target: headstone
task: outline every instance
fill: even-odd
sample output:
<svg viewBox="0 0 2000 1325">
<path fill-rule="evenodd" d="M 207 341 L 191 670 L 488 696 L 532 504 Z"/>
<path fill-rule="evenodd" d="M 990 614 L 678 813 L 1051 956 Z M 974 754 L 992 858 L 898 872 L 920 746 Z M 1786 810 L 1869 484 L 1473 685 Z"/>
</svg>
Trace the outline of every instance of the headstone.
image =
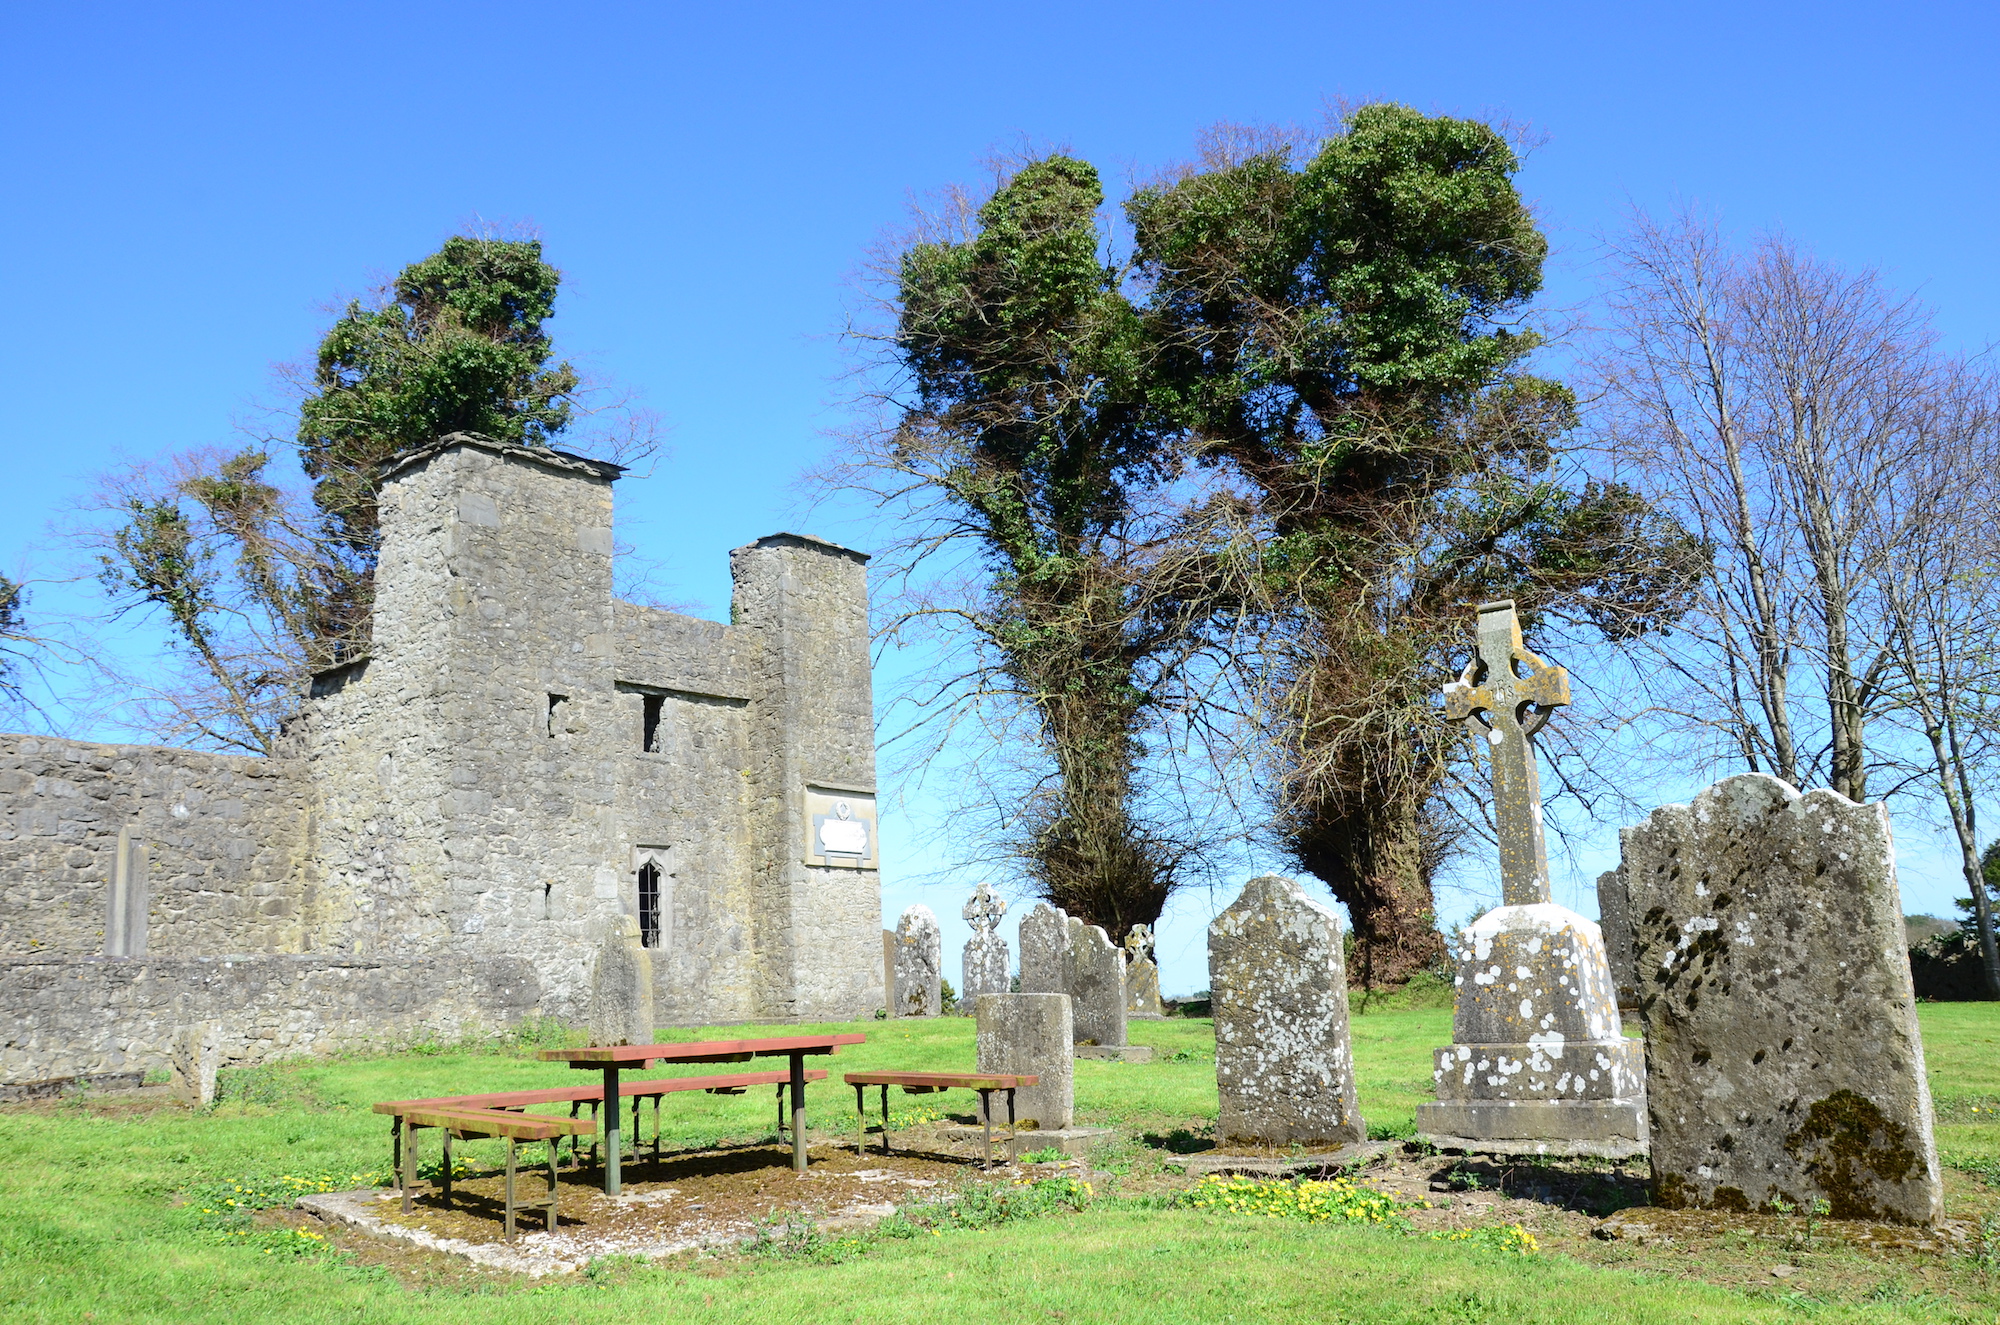
<svg viewBox="0 0 2000 1325">
<path fill-rule="evenodd" d="M 1597 885 L 1600 917 L 1599 925 L 1621 1009 L 1637 1008 L 1638 995 L 1633 956 L 1633 936 L 1626 885 L 1618 869 L 1600 874 Z"/>
<path fill-rule="evenodd" d="M 1504 903 L 1467 927 L 1458 956 L 1453 1044 L 1437 1051 L 1434 1071 L 1438 1100 L 1417 1108 L 1418 1137 L 1441 1148 L 1498 1153 L 1575 1154 L 1618 1158 L 1645 1152 L 1647 1140 L 1642 1044 L 1623 1038 L 1614 985 L 1598 925 L 1550 901 L 1537 767 L 1531 737 L 1569 697 L 1568 676 L 1525 649 L 1511 599 L 1479 605 L 1478 653 L 1459 681 L 1444 687 L 1447 719 L 1463 720 L 1490 757 Z"/>
<path fill-rule="evenodd" d="M 1342 1144 L 1366 1140 L 1354 1081 L 1341 925 L 1336 913 L 1307 897 L 1294 880 L 1268 875 L 1249 882 L 1242 895 L 1209 925 L 1209 972 L 1216 1041 L 1216 1071 L 1220 1103 L 1217 1130 L 1219 1141 L 1269 1146 Z"/>
<path fill-rule="evenodd" d="M 972 1008 L 981 994 L 1009 992 L 1010 978 L 1009 947 L 996 930 L 1008 904 L 982 881 L 965 905 L 962 916 L 972 927 L 972 935 L 963 948 L 961 1007 Z"/>
<path fill-rule="evenodd" d="M 1147 1019 L 1163 1019 L 1164 1015 L 1160 999 L 1158 967 L 1152 955 L 1154 937 L 1150 927 L 1143 924 L 1134 924 L 1128 932 L 1125 947 L 1127 956 L 1126 979 L 1128 1018 Z"/>
<path fill-rule="evenodd" d="M 1889 818 L 1881 804 L 1858 805 L 1829 790 L 1801 793 L 1766 773 L 1732 776 L 1700 793 L 1690 806 L 1667 806 L 1621 834 L 1622 866 L 1633 920 L 1653 1119 L 1654 1200 L 1662 1206 L 1752 1210 L 1827 1201 L 1833 1218 L 1929 1223 L 1941 1217 L 1941 1187 L 1929 1094 L 1906 947 Z"/>
<path fill-rule="evenodd" d="M 1068 993 L 1069 945 L 1068 916 L 1046 902 L 1038 902 L 1023 919 L 1019 928 L 1021 972 L 1020 993 Z"/>
<path fill-rule="evenodd" d="M 893 1015 L 897 1017 L 933 1017 L 941 1015 L 941 932 L 936 916 L 925 905 L 910 906 L 901 916 L 895 933 L 896 947 Z"/>
<path fill-rule="evenodd" d="M 1126 994 L 1123 949 L 1111 943 L 1103 928 L 1066 916 L 1068 935 L 1068 991 L 1072 999 L 1077 1045 L 1088 1047 L 1123 1047 L 1127 1045 Z"/>
<path fill-rule="evenodd" d="M 646 1044 L 654 1042 L 655 1030 L 653 973 L 650 955 L 643 946 L 637 917 L 627 914 L 614 921 L 600 949 L 594 980 L 589 1031 L 592 1045 Z"/>
<path fill-rule="evenodd" d="M 214 1021 L 203 1021 L 180 1029 L 170 1041 L 168 1050 L 172 1098 L 191 1107 L 206 1107 L 215 1101 L 221 1054 L 220 1028 Z"/>
<path fill-rule="evenodd" d="M 976 1070 L 983 1072 L 1033 1074 L 1041 1077 L 1038 1085 L 1018 1090 L 1015 1102 L 1016 1118 L 1021 1121 L 1033 1120 L 1041 1131 L 1071 1128 L 1074 1118 L 1074 1085 L 1072 1001 L 1065 995 L 1050 993 L 984 994 L 976 1001 Z M 997 1121 L 1005 1121 L 1004 1099 L 996 1103 Z"/>
</svg>

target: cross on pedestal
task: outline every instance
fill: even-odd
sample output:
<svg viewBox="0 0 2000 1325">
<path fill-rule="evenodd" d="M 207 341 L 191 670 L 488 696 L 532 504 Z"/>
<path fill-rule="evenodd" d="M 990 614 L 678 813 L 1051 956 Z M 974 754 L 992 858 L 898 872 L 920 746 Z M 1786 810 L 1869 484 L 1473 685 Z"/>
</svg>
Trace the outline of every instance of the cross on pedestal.
<svg viewBox="0 0 2000 1325">
<path fill-rule="evenodd" d="M 962 916 L 973 928 L 976 936 L 990 935 L 996 928 L 1007 907 L 1006 901 L 994 894 L 987 883 L 981 882 L 963 909 Z"/>
<path fill-rule="evenodd" d="M 1513 600 L 1498 600 L 1478 607 L 1478 652 L 1458 680 L 1442 687 L 1447 720 L 1463 720 L 1472 733 L 1485 739 L 1491 760 L 1494 812 L 1501 858 L 1504 905 L 1548 903 L 1550 893 L 1538 774 L 1531 739 L 1546 723 L 1555 708 L 1570 703 L 1566 669 L 1549 665 L 1524 647 Z"/>
</svg>

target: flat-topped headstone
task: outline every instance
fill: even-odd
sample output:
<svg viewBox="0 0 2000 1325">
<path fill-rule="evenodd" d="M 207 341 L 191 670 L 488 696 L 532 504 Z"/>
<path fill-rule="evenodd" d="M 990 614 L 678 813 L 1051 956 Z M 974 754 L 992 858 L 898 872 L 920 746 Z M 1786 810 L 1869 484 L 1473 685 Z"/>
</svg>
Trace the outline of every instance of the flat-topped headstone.
<svg viewBox="0 0 2000 1325">
<path fill-rule="evenodd" d="M 1103 928 L 1068 917 L 1069 992 L 1073 1002 L 1077 1045 L 1089 1047 L 1124 1047 L 1127 1043 L 1125 956 L 1123 949 L 1112 943 Z"/>
<path fill-rule="evenodd" d="M 1069 936 L 1067 915 L 1047 902 L 1038 902 L 1022 920 L 1019 929 L 1021 980 L 1020 993 L 1068 993 L 1069 962 L 1068 953 Z"/>
<path fill-rule="evenodd" d="M 1453 1044 L 1435 1052 L 1433 1073 L 1439 1099 L 1417 1108 L 1418 1137 L 1442 1148 L 1504 1153 L 1575 1154 L 1620 1158 L 1645 1152 L 1647 1143 L 1642 1046 L 1624 1038 L 1602 935 L 1597 924 L 1551 902 L 1533 738 L 1556 708 L 1569 702 L 1568 675 L 1526 649 L 1511 599 L 1479 605 L 1477 653 L 1458 681 L 1444 687 L 1447 719 L 1462 720 L 1489 757 L 1504 904 L 1474 921 L 1463 933 L 1456 981 Z"/>
<path fill-rule="evenodd" d="M 1831 790 L 1799 792 L 1768 774 L 1743 774 L 1708 787 L 1690 805 L 1664 807 L 1621 835 L 1622 865 L 1634 929 L 1640 1015 L 1646 1034 L 1653 1127 L 1654 1200 L 1662 1206 L 1753 1210 L 1827 1200 L 1832 1217 L 1927 1224 L 1941 1216 L 1941 1184 L 1888 815 L 1881 804 L 1857 805 Z"/>
<path fill-rule="evenodd" d="M 1251 881 L 1238 899 L 1209 925 L 1208 946 L 1219 1099 L 1218 1141 L 1266 1146 L 1346 1144 L 1366 1139 L 1354 1082 L 1341 925 L 1336 913 L 1307 897 L 1294 880 L 1268 875 Z"/>
<path fill-rule="evenodd" d="M 1039 1084 L 1018 1090 L 1015 1102 L 1017 1120 L 1034 1122 L 1041 1130 L 1067 1129 L 1074 1122 L 1074 1035 L 1071 1000 L 1066 995 L 1053 993 L 983 994 L 974 1005 L 976 1024 L 976 1071 L 1039 1075 Z M 1005 1122 L 1004 1101 L 997 1106 L 1000 1122 Z"/>
<path fill-rule="evenodd" d="M 981 994 L 1009 992 L 1011 980 L 1009 947 L 996 928 L 1008 905 L 982 881 L 965 905 L 962 916 L 972 926 L 972 935 L 963 948 L 961 1004 L 968 1009 L 976 1005 L 976 1000 Z"/>
<path fill-rule="evenodd" d="M 191 1107 L 205 1107 L 215 1102 L 221 1057 L 220 1028 L 216 1022 L 204 1021 L 180 1029 L 169 1044 L 170 1092 L 174 1099 Z"/>
<path fill-rule="evenodd" d="M 1128 1018 L 1151 1020 L 1165 1018 L 1160 997 L 1158 966 L 1152 955 L 1154 937 L 1149 925 L 1135 924 L 1129 930 L 1125 945 L 1127 957 L 1126 980 Z"/>
<path fill-rule="evenodd" d="M 592 1045 L 647 1044 L 655 1040 L 654 985 L 651 958 L 643 945 L 637 917 L 622 914 L 612 923 L 600 948 L 594 975 L 589 1030 Z"/>
<path fill-rule="evenodd" d="M 936 1017 L 942 1013 L 942 974 L 941 931 L 935 915 L 924 905 L 916 904 L 902 912 L 895 934 L 895 985 L 892 1015 L 898 1017 Z"/>
</svg>

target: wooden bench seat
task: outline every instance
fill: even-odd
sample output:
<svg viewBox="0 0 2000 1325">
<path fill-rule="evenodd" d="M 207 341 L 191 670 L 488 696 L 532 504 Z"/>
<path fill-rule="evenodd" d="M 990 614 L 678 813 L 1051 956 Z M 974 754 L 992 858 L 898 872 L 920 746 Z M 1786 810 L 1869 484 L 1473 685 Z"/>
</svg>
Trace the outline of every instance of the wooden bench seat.
<svg viewBox="0 0 2000 1325">
<path fill-rule="evenodd" d="M 858 1072 L 845 1074 L 844 1081 L 855 1088 L 857 1107 L 857 1158 L 863 1153 L 865 1146 L 865 1089 L 870 1086 L 880 1086 L 881 1098 L 883 1153 L 890 1154 L 888 1093 L 891 1086 L 900 1087 L 905 1094 L 927 1094 L 955 1088 L 973 1089 L 980 1095 L 980 1112 L 984 1127 L 984 1165 L 991 1169 L 993 1133 L 991 1094 L 996 1091 L 1006 1092 L 1009 1117 L 1007 1139 L 1015 1136 L 1015 1094 L 1018 1089 L 1038 1084 L 1039 1076 L 1031 1074 L 917 1072 Z"/>
<path fill-rule="evenodd" d="M 557 1149 L 562 1136 L 596 1132 L 596 1121 L 531 1115 L 494 1109 L 427 1107 L 406 1109 L 397 1119 L 401 1131 L 400 1170 L 404 1214 L 411 1212 L 418 1167 L 416 1132 L 423 1127 L 438 1128 L 444 1135 L 440 1191 L 444 1206 L 451 1204 L 453 1177 L 452 1139 L 505 1138 L 507 1145 L 504 1191 L 504 1229 L 507 1242 L 514 1240 L 517 1211 L 545 1209 L 549 1231 L 557 1227 Z M 534 1201 L 519 1200 L 517 1190 L 518 1147 L 524 1142 L 547 1144 L 548 1188 L 544 1198 Z"/>
</svg>

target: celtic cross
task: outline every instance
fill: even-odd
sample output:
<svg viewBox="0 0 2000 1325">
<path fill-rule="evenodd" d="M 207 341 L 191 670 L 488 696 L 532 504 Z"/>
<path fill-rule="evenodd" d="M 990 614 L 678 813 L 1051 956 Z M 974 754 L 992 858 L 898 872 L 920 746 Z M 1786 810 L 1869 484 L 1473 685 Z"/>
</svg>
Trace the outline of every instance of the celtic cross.
<svg viewBox="0 0 2000 1325">
<path fill-rule="evenodd" d="M 993 893 L 987 883 L 981 882 L 963 909 L 962 916 L 973 927 L 976 936 L 986 936 L 993 933 L 1007 907 L 1007 902 Z"/>
<path fill-rule="evenodd" d="M 1523 905 L 1549 902 L 1550 893 L 1538 774 L 1531 738 L 1544 726 L 1555 708 L 1571 702 L 1566 669 L 1549 665 L 1525 648 L 1512 599 L 1480 604 L 1478 611 L 1478 651 L 1458 681 L 1443 686 L 1446 719 L 1465 722 L 1469 731 L 1485 739 L 1491 761 L 1494 811 L 1501 857 L 1504 905 Z"/>
<path fill-rule="evenodd" d="M 1149 954 L 1154 945 L 1154 936 L 1149 926 L 1142 924 L 1134 924 L 1130 929 L 1124 945 L 1129 962 L 1135 963 Z"/>
</svg>

